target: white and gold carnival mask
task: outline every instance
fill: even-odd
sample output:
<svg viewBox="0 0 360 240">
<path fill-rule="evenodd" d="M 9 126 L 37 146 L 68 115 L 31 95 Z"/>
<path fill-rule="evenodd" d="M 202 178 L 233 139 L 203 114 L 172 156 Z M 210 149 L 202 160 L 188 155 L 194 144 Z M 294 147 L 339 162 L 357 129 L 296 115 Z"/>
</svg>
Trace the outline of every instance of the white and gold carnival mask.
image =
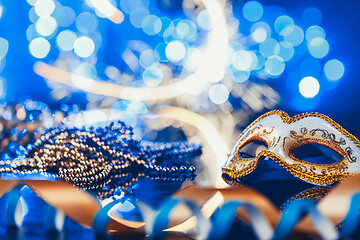
<svg viewBox="0 0 360 240">
<path fill-rule="evenodd" d="M 337 123 L 325 115 L 317 113 L 306 113 L 290 117 L 284 112 L 276 110 L 267 113 L 261 116 L 249 125 L 241 134 L 230 156 L 222 170 L 224 178 L 229 181 L 229 178 L 233 180 L 240 178 L 250 173 L 257 167 L 260 157 L 265 156 L 269 157 L 293 175 L 307 182 L 318 185 L 328 185 L 341 180 L 348 176 L 360 173 L 360 141 L 348 132 Z M 329 148 L 341 155 L 342 159 L 337 162 L 329 164 L 318 163 L 314 163 L 299 159 L 294 156 L 296 150 L 307 144 L 319 144 Z M 247 158 L 240 157 L 240 149 L 253 141 L 261 141 L 266 144 L 267 150 L 260 151 L 255 157 Z"/>
</svg>

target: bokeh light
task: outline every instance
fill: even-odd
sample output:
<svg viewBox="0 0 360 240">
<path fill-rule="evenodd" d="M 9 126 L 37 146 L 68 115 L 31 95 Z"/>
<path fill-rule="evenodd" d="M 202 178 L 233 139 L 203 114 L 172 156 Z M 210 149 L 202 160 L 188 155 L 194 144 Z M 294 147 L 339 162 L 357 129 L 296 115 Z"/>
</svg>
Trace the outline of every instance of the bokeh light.
<svg viewBox="0 0 360 240">
<path fill-rule="evenodd" d="M 79 14 L 77 18 L 76 19 L 76 26 L 79 31 L 83 33 L 88 33 L 92 32 L 96 29 L 98 25 L 98 21 L 96 16 L 93 14 L 89 12 L 84 12 L 80 14 Z"/>
<path fill-rule="evenodd" d="M 272 56 L 268 58 L 265 63 L 265 68 L 266 72 L 271 76 L 269 77 L 276 77 L 282 74 L 285 68 L 285 64 L 282 58 L 278 56 Z"/>
<path fill-rule="evenodd" d="M 162 23 L 160 18 L 154 15 L 147 15 L 143 20 L 141 24 L 144 32 L 149 35 L 155 35 L 159 33 L 162 27 Z"/>
<path fill-rule="evenodd" d="M 248 20 L 249 21 L 256 21 L 260 19 L 262 17 L 263 13 L 263 8 L 261 4 L 259 2 L 255 1 L 250 1 L 244 4 L 243 11 L 244 18 Z"/>
<path fill-rule="evenodd" d="M 267 24 L 263 22 L 258 22 L 254 24 L 251 29 L 251 35 L 254 40 L 254 41 L 259 43 L 264 42 L 267 38 L 267 37 L 271 35 L 271 29 L 268 24 Z"/>
<path fill-rule="evenodd" d="M 256 63 L 257 65 L 252 69 L 255 70 L 259 70 L 264 66 L 266 59 L 260 52 L 260 51 L 255 50 L 254 52 L 253 50 L 253 54 L 257 55 L 256 56 Z"/>
<path fill-rule="evenodd" d="M 267 33 L 265 29 L 261 28 L 259 28 L 255 29 L 252 33 L 252 37 L 256 42 L 260 42 L 259 43 L 264 41 L 267 37 Z"/>
<path fill-rule="evenodd" d="M 252 58 L 252 62 L 251 60 L 252 63 L 250 67 L 250 70 L 254 70 L 258 68 L 258 66 L 259 62 L 258 57 L 253 51 L 249 51 L 250 54 Z"/>
<path fill-rule="evenodd" d="M 143 102 L 139 101 L 132 100 L 132 102 L 131 100 L 127 106 L 126 110 L 127 110 L 134 113 L 139 114 L 147 113 L 148 112 L 148 108 L 147 107 Z"/>
<path fill-rule="evenodd" d="M 321 24 L 322 20 L 322 15 L 321 11 L 314 7 L 309 7 L 304 11 L 302 15 L 302 19 L 305 24 L 309 26 L 310 25 L 317 25 Z"/>
<path fill-rule="evenodd" d="M 324 66 L 324 72 L 327 78 L 328 79 L 332 81 L 336 81 L 340 79 L 343 75 L 345 70 L 344 65 L 339 60 L 333 59 L 326 62 L 326 64 Z"/>
<path fill-rule="evenodd" d="M 161 70 L 159 68 L 155 67 L 150 67 L 146 69 L 145 69 L 143 73 L 143 80 L 146 85 L 150 87 L 154 87 L 159 85 L 162 82 L 163 78 L 163 74 Z"/>
<path fill-rule="evenodd" d="M 6 55 L 8 51 L 9 45 L 8 41 L 5 39 L 0 37 L 0 60 L 5 58 Z"/>
<path fill-rule="evenodd" d="M 308 49 L 311 55 L 315 58 L 321 58 L 325 57 L 328 54 L 329 50 L 329 46 L 328 42 L 325 39 L 318 37 L 314 39 L 308 44 Z"/>
<path fill-rule="evenodd" d="M 196 40 L 196 37 L 197 31 L 195 23 L 189 20 L 185 19 L 178 22 L 176 26 L 176 32 L 177 36 L 181 39 L 184 39 L 188 41 L 192 41 Z"/>
<path fill-rule="evenodd" d="M 281 15 L 283 16 L 280 16 L 275 20 L 274 25 L 275 30 L 279 35 L 285 28 L 290 27 L 294 25 L 294 22 L 292 18 L 286 15 Z"/>
<path fill-rule="evenodd" d="M 168 43 L 177 39 L 178 39 L 176 33 L 176 29 L 175 25 L 177 21 L 176 19 L 176 21 L 172 21 L 164 32 L 163 34 L 164 42 Z"/>
<path fill-rule="evenodd" d="M 215 84 L 210 88 L 209 93 L 209 97 L 212 102 L 216 104 L 222 104 L 226 102 L 228 98 L 229 94 L 229 91 L 225 85 L 221 84 Z"/>
<path fill-rule="evenodd" d="M 149 7 L 150 1 L 148 0 L 121 0 L 120 2 L 120 6 L 123 11 L 129 14 L 130 14 L 133 9 L 140 8 L 140 7 L 147 8 Z"/>
<path fill-rule="evenodd" d="M 70 51 L 74 48 L 74 44 L 77 38 L 77 34 L 70 30 L 65 30 L 61 32 L 60 32 L 57 37 L 56 40 L 57 45 L 60 49 L 61 50 L 66 52 Z"/>
<path fill-rule="evenodd" d="M 212 26 L 211 21 L 209 14 L 207 10 L 203 10 L 198 14 L 197 18 L 197 22 L 200 27 L 205 30 L 211 30 Z"/>
<path fill-rule="evenodd" d="M 250 70 L 251 67 L 253 63 L 253 58 L 251 54 L 247 51 L 242 50 L 237 52 L 233 55 L 233 64 L 238 70 L 245 71 Z"/>
<path fill-rule="evenodd" d="M 139 61 L 140 64 L 144 69 L 158 64 L 160 59 L 157 53 L 154 51 L 150 49 L 147 49 L 140 54 Z"/>
<path fill-rule="evenodd" d="M 52 13 L 52 17 L 53 17 L 57 20 L 58 26 L 63 27 L 67 27 L 71 25 L 76 19 L 76 15 L 75 11 L 71 8 L 66 6 L 61 6 L 59 2 L 55 2 L 56 7 L 54 12 Z"/>
<path fill-rule="evenodd" d="M 304 38 L 304 34 L 302 29 L 298 26 L 294 25 L 290 26 L 288 26 L 283 29 L 280 34 L 281 35 L 283 36 L 284 40 L 288 42 L 294 46 L 297 46 L 301 44 Z"/>
<path fill-rule="evenodd" d="M 50 50 L 50 43 L 45 38 L 39 37 L 32 40 L 29 45 L 29 50 L 32 55 L 37 58 L 43 58 L 47 56 Z"/>
<path fill-rule="evenodd" d="M 242 83 L 248 80 L 250 76 L 250 71 L 243 71 L 239 70 L 236 68 L 232 66 L 230 69 L 230 74 L 233 80 L 238 83 Z"/>
<path fill-rule="evenodd" d="M 308 42 L 310 43 L 313 39 L 317 38 L 321 38 L 325 39 L 326 35 L 326 34 L 323 28 L 317 25 L 313 25 L 315 26 L 311 26 L 306 30 L 305 37 L 307 41 Z"/>
<path fill-rule="evenodd" d="M 131 12 L 132 7 L 131 2 L 135 2 L 134 3 L 139 5 L 142 6 L 141 1 L 139 4 L 139 1 L 135 0 L 134 1 L 124 0 L 120 0 L 119 3 L 120 1 L 120 6 L 121 10 L 128 14 Z"/>
<path fill-rule="evenodd" d="M 320 85 L 317 79 L 313 77 L 309 76 L 307 77 L 305 77 L 300 81 L 299 86 L 299 90 L 302 96 L 303 96 L 306 98 L 311 98 L 315 97 L 318 93 L 320 89 Z"/>
<path fill-rule="evenodd" d="M 92 39 L 88 38 L 90 37 L 81 37 L 75 40 L 74 45 L 74 50 L 77 55 L 84 58 L 88 57 L 93 54 L 95 49 L 95 45 Z"/>
<path fill-rule="evenodd" d="M 32 6 L 34 6 L 37 1 L 38 0 L 26 0 L 28 3 L 29 4 Z"/>
<path fill-rule="evenodd" d="M 84 62 L 84 63 L 79 64 L 75 69 L 73 73 L 77 75 L 78 75 L 95 80 L 97 76 L 97 72 L 95 66 L 89 63 Z"/>
<path fill-rule="evenodd" d="M 49 36 L 54 33 L 57 28 L 57 24 L 56 20 L 52 17 L 50 16 L 46 16 L 48 17 L 42 17 L 38 19 L 35 25 L 35 28 L 38 33 L 43 36 Z"/>
<path fill-rule="evenodd" d="M 164 42 L 160 42 L 160 43 L 156 45 L 155 50 L 160 59 L 160 62 L 167 62 L 169 61 L 166 55 L 166 50 L 167 44 Z"/>
<path fill-rule="evenodd" d="M 35 9 L 36 8 L 31 8 L 29 12 L 29 18 L 32 23 L 35 23 L 39 18 L 40 17 L 36 14 Z"/>
<path fill-rule="evenodd" d="M 55 5 L 53 1 L 54 0 L 37 0 L 34 7 L 35 9 L 35 11 L 38 16 L 43 17 L 50 16 L 54 10 L 55 9 Z"/>
<path fill-rule="evenodd" d="M 283 41 L 279 43 L 280 47 L 280 50 L 278 55 L 285 61 L 286 61 L 290 60 L 293 56 L 294 54 L 294 50 L 293 45 L 286 41 Z"/>
<path fill-rule="evenodd" d="M 39 35 L 36 30 L 35 27 L 35 26 L 36 25 L 32 24 L 27 28 L 26 33 L 26 34 L 28 41 L 30 41 L 39 36 Z"/>
<path fill-rule="evenodd" d="M 168 28 L 172 22 L 170 18 L 166 17 L 160 17 L 160 18 L 162 25 L 161 29 L 160 30 L 157 34 L 158 35 L 162 37 L 163 37 L 165 32 Z"/>
<path fill-rule="evenodd" d="M 145 18 L 145 17 L 149 15 L 149 11 L 145 8 L 143 7 L 139 7 L 134 9 L 130 12 L 130 21 L 133 26 L 137 28 L 142 28 L 142 23 Z"/>
<path fill-rule="evenodd" d="M 273 38 L 269 38 L 267 39 L 259 45 L 259 50 L 261 54 L 265 57 L 269 57 L 274 55 L 278 55 L 280 51 L 280 46 L 278 42 L 274 39 Z"/>
<path fill-rule="evenodd" d="M 186 53 L 186 49 L 184 43 L 176 40 L 177 41 L 173 41 L 168 44 L 165 50 L 166 55 L 169 60 L 173 62 L 177 62 L 183 59 Z"/>
</svg>

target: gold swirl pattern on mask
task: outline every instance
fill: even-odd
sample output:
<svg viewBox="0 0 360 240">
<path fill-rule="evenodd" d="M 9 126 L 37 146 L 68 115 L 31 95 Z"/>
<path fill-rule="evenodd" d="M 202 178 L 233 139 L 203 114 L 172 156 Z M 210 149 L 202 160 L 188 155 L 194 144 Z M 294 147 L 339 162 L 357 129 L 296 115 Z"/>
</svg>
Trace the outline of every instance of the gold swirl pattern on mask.
<svg viewBox="0 0 360 240">
<path fill-rule="evenodd" d="M 234 180 L 246 175 L 253 171 L 257 166 L 259 159 L 263 156 L 267 156 L 271 158 L 282 167 L 293 175 L 306 181 L 319 185 L 328 185 L 344 179 L 349 176 L 357 174 L 347 172 L 347 160 L 351 163 L 357 160 L 356 156 L 352 156 L 353 150 L 349 147 L 342 149 L 338 146 L 347 144 L 344 138 L 336 139 L 335 134 L 331 133 L 326 130 L 321 128 L 309 130 L 303 126 L 298 134 L 296 131 L 290 131 L 289 136 L 284 138 L 283 149 L 288 151 L 289 157 L 301 163 L 306 163 L 306 161 L 299 160 L 293 156 L 295 151 L 301 146 L 310 143 L 315 143 L 327 146 L 343 156 L 342 160 L 334 164 L 317 164 L 318 168 L 326 166 L 327 168 L 322 169 L 320 174 L 314 171 L 316 169 L 313 165 L 308 168 L 301 164 L 290 164 L 276 154 L 270 151 L 262 151 L 254 158 L 243 158 L 237 153 L 236 153 L 232 160 L 240 164 L 237 166 L 223 166 L 222 171 L 224 180 L 233 186 L 236 181 Z M 356 146 L 360 147 L 360 141 L 346 130 L 340 125 L 326 115 L 318 113 L 304 113 L 291 117 L 286 112 L 275 110 L 264 114 L 251 123 L 242 133 L 239 137 L 239 139 L 243 138 L 247 140 L 240 145 L 243 146 L 250 142 L 257 140 L 264 141 L 270 147 L 279 143 L 280 139 L 269 139 L 268 133 L 265 129 L 261 129 L 262 125 L 257 126 L 249 132 L 249 130 L 262 119 L 271 115 L 276 115 L 280 117 L 283 123 L 290 124 L 308 117 L 318 117 L 324 120 L 353 142 Z M 305 135 L 315 136 L 318 131 L 322 138 L 327 140 L 315 139 L 301 139 Z M 291 138 L 296 139 L 300 142 L 296 142 L 290 147 L 286 147 L 285 141 Z M 260 132 L 259 136 L 254 136 L 247 139 L 247 136 L 252 134 L 256 131 Z M 236 146 L 237 151 L 241 147 Z"/>
<path fill-rule="evenodd" d="M 296 194 L 284 202 L 280 207 L 281 210 L 285 209 L 290 203 L 301 199 L 308 199 L 317 202 L 327 195 L 331 190 L 331 188 L 330 187 L 326 187 L 320 186 L 321 187 L 316 187 L 309 189 L 306 190 Z"/>
</svg>

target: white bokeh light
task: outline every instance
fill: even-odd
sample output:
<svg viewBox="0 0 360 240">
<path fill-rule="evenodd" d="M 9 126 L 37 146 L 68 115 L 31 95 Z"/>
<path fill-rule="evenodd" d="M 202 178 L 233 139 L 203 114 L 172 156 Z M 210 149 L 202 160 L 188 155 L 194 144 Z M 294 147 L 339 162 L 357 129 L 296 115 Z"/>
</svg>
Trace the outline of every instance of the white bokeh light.
<svg viewBox="0 0 360 240">
<path fill-rule="evenodd" d="M 307 76 L 309 77 L 305 77 L 300 81 L 299 86 L 299 90 L 301 94 L 302 95 L 306 98 L 311 98 L 315 97 L 318 93 L 320 89 L 320 85 L 317 79 L 313 78 L 315 77 Z"/>
<path fill-rule="evenodd" d="M 95 45 L 92 39 L 84 36 L 84 37 L 77 38 L 74 44 L 74 50 L 77 55 L 84 58 L 88 57 L 93 53 L 95 49 Z"/>
<path fill-rule="evenodd" d="M 35 28 L 38 33 L 43 36 L 49 36 L 53 33 L 54 33 L 57 27 L 57 23 L 56 19 L 50 16 L 46 16 L 48 17 L 42 17 L 38 19 L 35 25 Z"/>
<path fill-rule="evenodd" d="M 70 51 L 74 48 L 74 44 L 77 38 L 77 36 L 73 31 L 69 30 L 65 30 L 61 32 L 60 32 L 57 37 L 56 40 L 58 47 L 63 51 Z"/>
<path fill-rule="evenodd" d="M 251 54 L 247 51 L 240 50 L 233 55 L 233 59 L 232 59 L 234 67 L 235 67 L 239 70 L 240 70 L 244 71 L 249 70 L 252 65 L 253 61 L 253 58 Z"/>
<path fill-rule="evenodd" d="M 265 29 L 263 28 L 258 28 L 251 34 L 254 41 L 255 41 L 259 43 L 260 43 L 266 40 L 267 36 L 267 33 Z"/>
<path fill-rule="evenodd" d="M 228 98 L 229 94 L 229 91 L 225 85 L 221 84 L 216 84 L 212 86 L 209 91 L 209 97 L 212 102 L 216 104 L 222 104 L 226 102 Z"/>
<path fill-rule="evenodd" d="M 177 62 L 183 59 L 185 55 L 186 51 L 186 48 L 183 42 L 179 41 L 176 40 L 171 42 L 166 46 L 165 53 L 168 59 L 173 62 Z"/>
<path fill-rule="evenodd" d="M 37 0 L 34 7 L 35 9 L 36 14 L 41 17 L 50 16 L 53 12 L 55 8 L 55 3 L 51 0 Z"/>
<path fill-rule="evenodd" d="M 43 58 L 47 56 L 50 50 L 50 43 L 44 38 L 40 37 L 32 40 L 29 45 L 29 50 L 32 55 L 37 58 Z"/>
</svg>

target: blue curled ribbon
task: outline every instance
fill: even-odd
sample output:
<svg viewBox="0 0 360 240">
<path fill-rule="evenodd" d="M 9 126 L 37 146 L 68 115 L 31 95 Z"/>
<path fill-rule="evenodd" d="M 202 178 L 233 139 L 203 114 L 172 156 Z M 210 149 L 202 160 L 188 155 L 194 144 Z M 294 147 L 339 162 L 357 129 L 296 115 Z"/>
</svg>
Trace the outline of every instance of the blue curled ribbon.
<svg viewBox="0 0 360 240">
<path fill-rule="evenodd" d="M 6 194 L 8 194 L 8 196 L 6 209 L 6 213 L 5 215 L 6 219 L 6 223 L 7 227 L 17 227 L 17 225 L 15 219 L 16 209 L 21 196 L 21 194 L 20 192 L 24 184 L 19 184 Z"/>
<path fill-rule="evenodd" d="M 316 207 L 315 203 L 307 199 L 301 199 L 290 203 L 284 210 L 280 221 L 278 225 L 272 238 L 277 240 L 282 239 L 286 239 L 291 233 L 296 224 L 298 223 L 302 216 L 307 215 L 311 218 L 313 223 L 322 239 L 339 239 L 338 233 L 334 227 L 328 219 L 320 213 Z"/>
<path fill-rule="evenodd" d="M 345 239 L 352 238 L 354 233 L 358 230 L 360 223 L 360 192 L 356 193 L 352 197 L 349 210 L 348 213 L 343 222 L 343 227 L 339 230 L 341 239 Z"/>
<path fill-rule="evenodd" d="M 163 204 L 154 221 L 152 232 L 150 236 L 151 239 L 155 239 L 159 240 L 165 238 L 166 232 L 162 230 L 164 230 L 168 227 L 169 219 L 169 214 L 176 206 L 180 205 L 184 205 L 188 207 L 193 213 L 197 220 L 197 232 L 200 239 L 206 239 L 208 235 L 210 228 L 211 224 L 209 219 L 208 219 L 202 214 L 201 209 L 198 205 L 191 201 L 185 199 L 179 198 L 173 198 Z"/>
<path fill-rule="evenodd" d="M 251 204 L 245 202 L 237 201 L 231 201 L 226 203 L 214 213 L 212 224 L 212 228 L 209 235 L 209 239 L 224 239 L 227 235 L 234 220 L 236 213 L 239 208 L 245 208 L 250 217 L 251 225 L 258 239 L 270 239 L 273 234 L 273 230 L 269 223 L 262 213 L 256 207 Z"/>
<path fill-rule="evenodd" d="M 117 199 L 109 203 L 100 209 L 98 213 L 96 214 L 93 225 L 93 229 L 96 236 L 104 236 L 107 234 L 106 231 L 107 226 L 110 219 L 110 218 L 108 215 L 109 210 L 114 206 L 117 204 L 122 202 L 124 200 L 122 199 Z"/>
<path fill-rule="evenodd" d="M 239 208 L 244 208 L 248 214 L 251 226 L 258 239 L 285 239 L 290 235 L 296 225 L 304 215 L 308 215 L 311 219 L 320 236 L 324 239 L 336 239 L 340 238 L 345 239 L 352 238 L 357 231 L 360 223 L 360 191 L 352 196 L 349 210 L 343 221 L 343 227 L 337 231 L 333 225 L 316 207 L 315 203 L 306 199 L 297 200 L 290 203 L 285 207 L 280 220 L 274 233 L 267 219 L 258 208 L 250 203 L 244 202 L 240 200 L 225 202 L 213 215 L 211 221 L 202 214 L 201 207 L 192 201 L 180 198 L 173 198 L 166 202 L 162 206 L 154 218 L 148 219 L 152 222 L 146 221 L 150 226 L 151 231 L 150 238 L 155 239 L 164 239 L 167 231 L 162 231 L 167 228 L 169 223 L 170 212 L 177 206 L 182 204 L 188 207 L 197 219 L 197 229 L 198 237 L 202 239 L 224 239 L 228 234 L 236 213 Z M 17 227 L 15 216 L 17 206 L 22 193 L 22 189 L 25 184 L 18 184 L 6 194 L 6 207 L 4 212 L 5 222 L 7 227 Z M 113 200 L 98 211 L 93 223 L 93 230 L 97 237 L 103 237 L 107 235 L 106 229 L 110 219 L 108 214 L 109 210 L 117 204 L 123 202 L 124 198 Z M 56 209 L 49 205 L 45 215 L 45 225 L 48 230 L 56 230 L 55 223 Z M 151 214 L 146 213 L 141 205 L 145 204 L 134 201 L 130 201 L 144 218 Z"/>
<path fill-rule="evenodd" d="M 57 230 L 56 221 L 57 209 L 54 207 L 48 204 L 47 204 L 45 212 L 45 227 L 48 231 L 53 231 L 57 232 L 62 230 L 58 229 Z"/>
<path fill-rule="evenodd" d="M 22 192 L 21 192 L 24 186 L 27 186 L 24 184 L 20 184 L 16 186 L 10 191 L 7 194 L 8 197 L 6 201 L 5 218 L 7 228 L 8 227 L 14 227 L 18 228 L 15 218 L 16 218 L 16 213 L 17 207 L 21 197 L 22 197 Z M 52 230 L 59 231 L 56 227 L 56 217 L 57 209 L 52 206 L 46 203 L 46 207 L 44 219 L 44 225 L 47 230 Z"/>
</svg>

